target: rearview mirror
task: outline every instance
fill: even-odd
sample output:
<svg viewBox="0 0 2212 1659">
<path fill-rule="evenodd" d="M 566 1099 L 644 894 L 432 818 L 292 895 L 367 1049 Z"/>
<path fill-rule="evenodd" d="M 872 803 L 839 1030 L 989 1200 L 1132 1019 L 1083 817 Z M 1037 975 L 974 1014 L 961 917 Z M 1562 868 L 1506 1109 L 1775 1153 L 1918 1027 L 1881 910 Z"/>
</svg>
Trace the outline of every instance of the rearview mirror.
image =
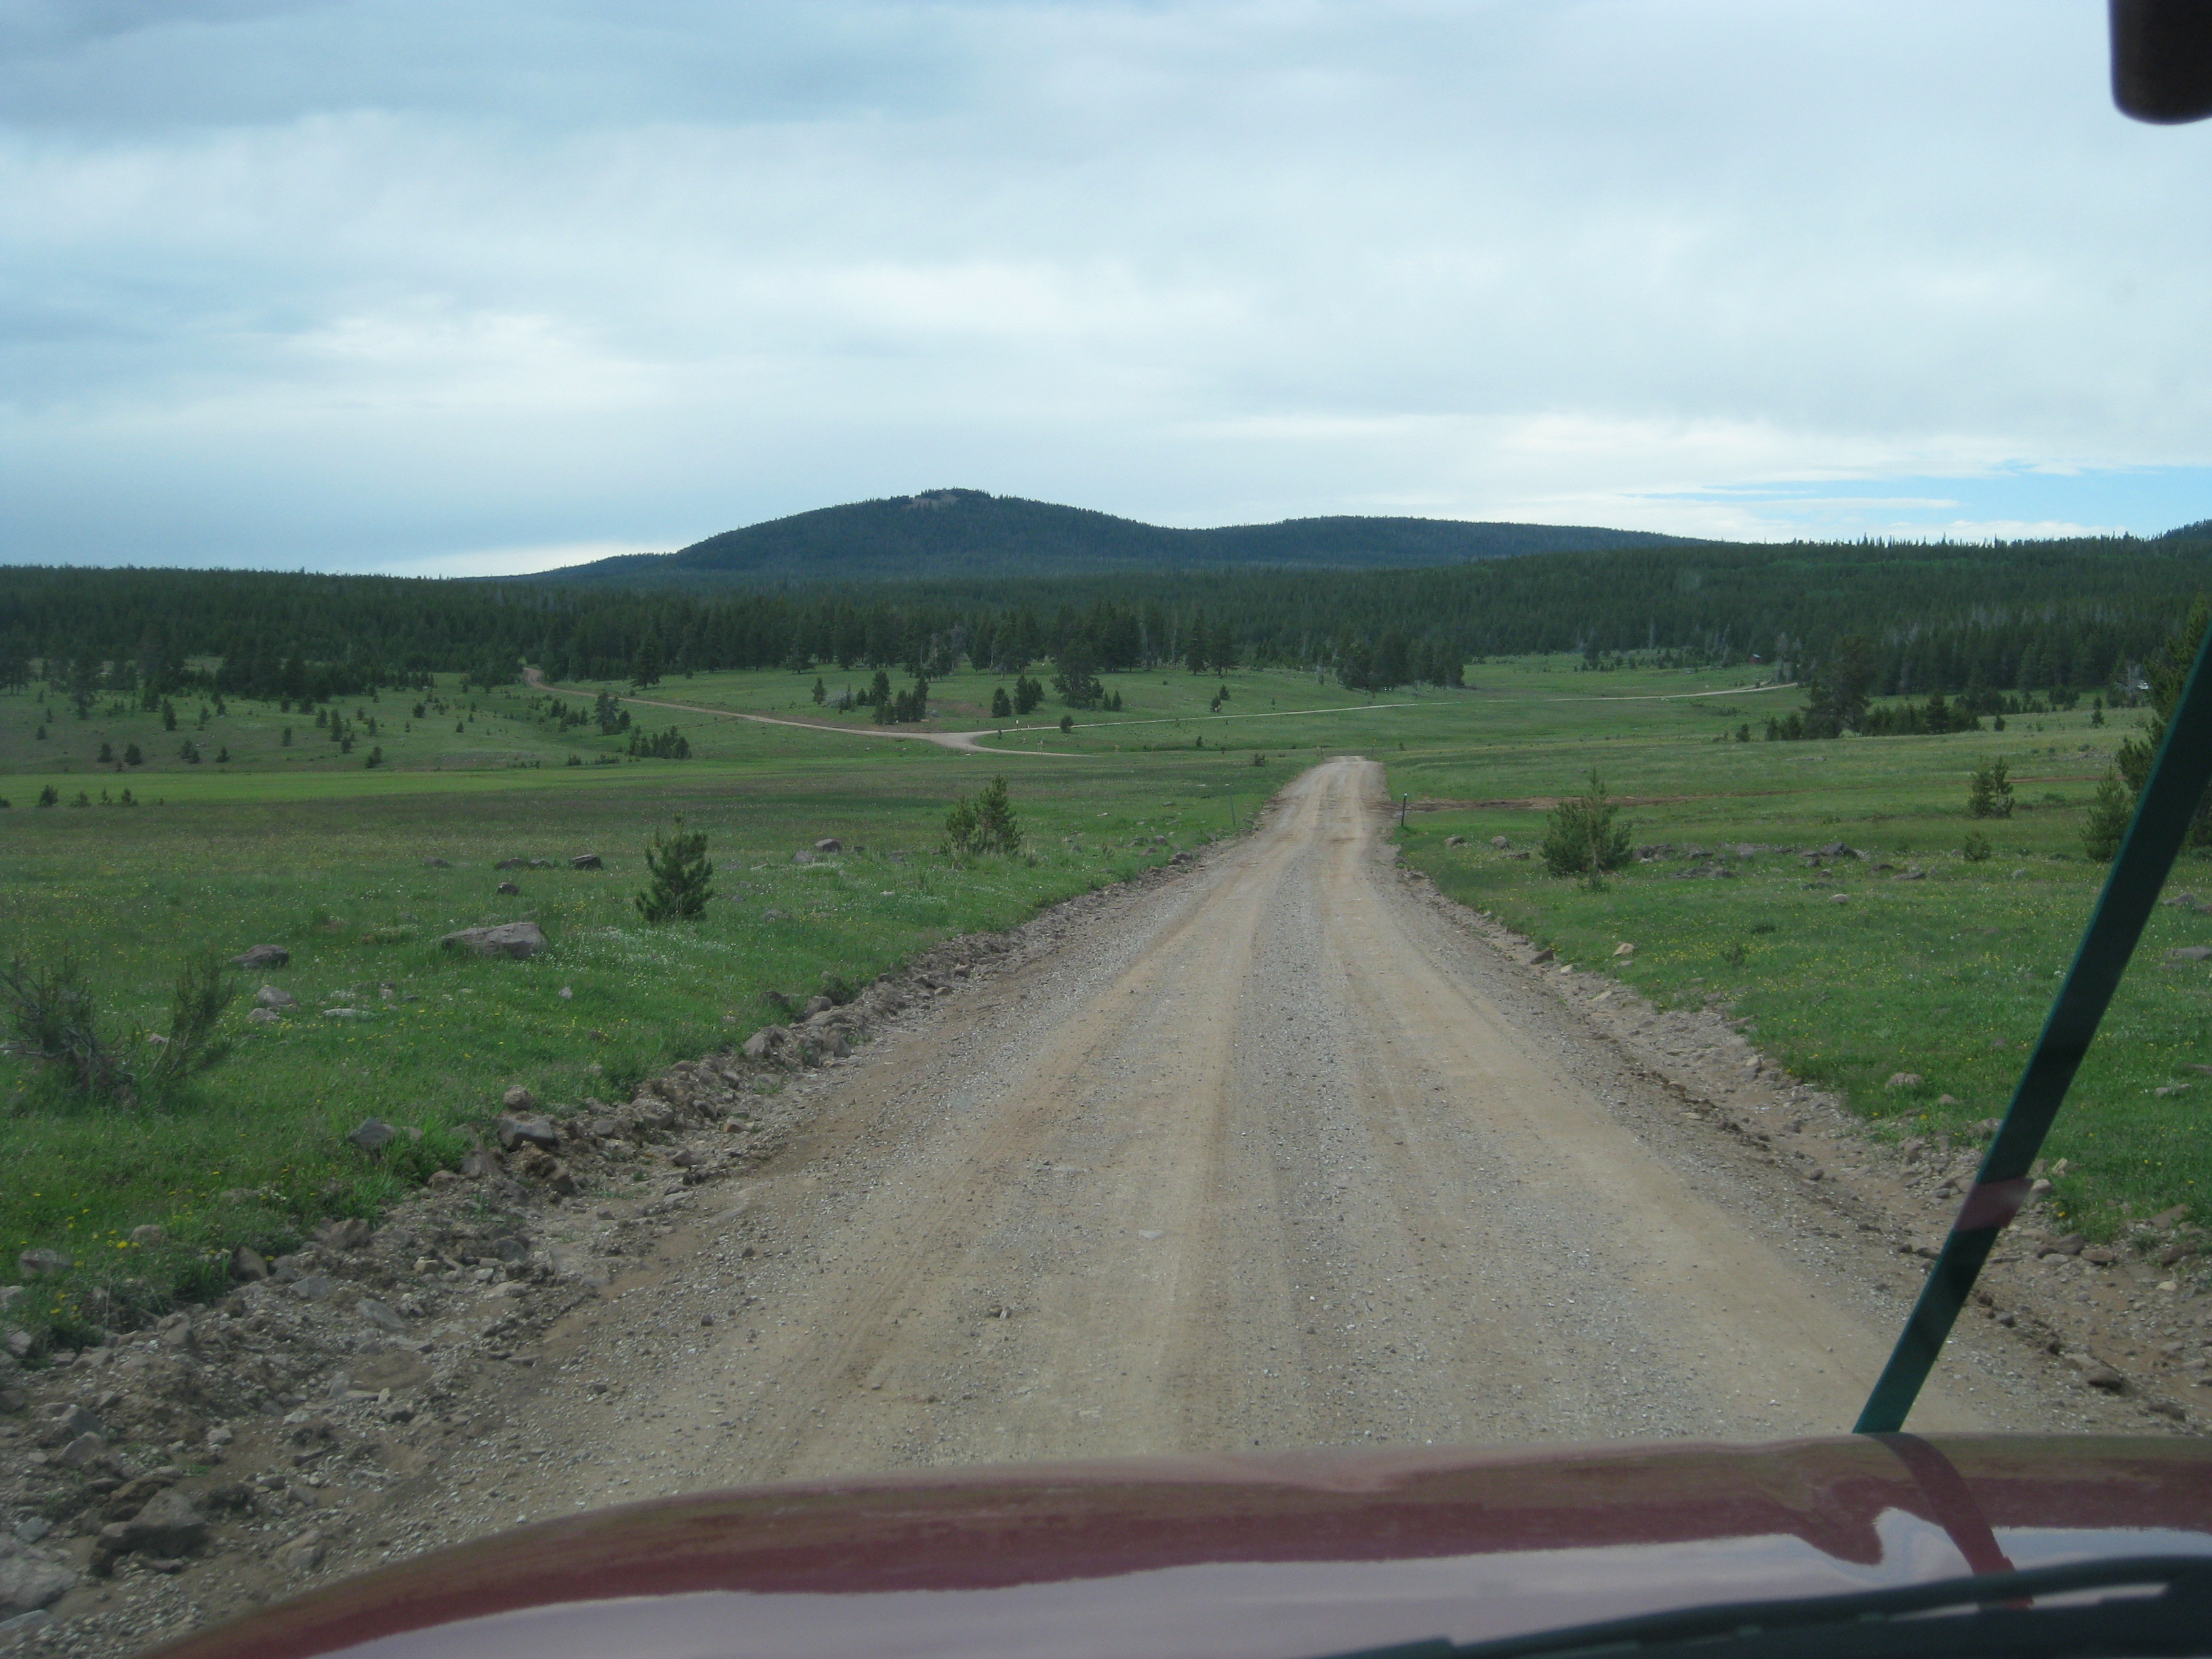
<svg viewBox="0 0 2212 1659">
<path fill-rule="evenodd" d="M 2187 123 L 2212 116 L 2212 0 L 2109 0 L 2114 103 L 2124 114 L 2145 122 L 2164 125 Z"/>
</svg>

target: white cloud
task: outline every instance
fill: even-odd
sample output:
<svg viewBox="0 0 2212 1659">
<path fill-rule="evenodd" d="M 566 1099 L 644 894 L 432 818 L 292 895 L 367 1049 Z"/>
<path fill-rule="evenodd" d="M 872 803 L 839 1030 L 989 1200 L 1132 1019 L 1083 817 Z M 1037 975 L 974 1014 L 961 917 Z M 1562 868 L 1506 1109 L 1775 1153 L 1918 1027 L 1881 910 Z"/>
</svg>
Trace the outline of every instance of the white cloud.
<svg viewBox="0 0 2212 1659">
<path fill-rule="evenodd" d="M 2172 489 L 2057 501 L 2028 485 L 2068 471 L 2212 466 L 2212 391 L 2194 368 L 2212 319 L 2212 225 L 2193 211 L 2210 132 L 2136 128 L 2107 107 L 2098 16 L 2069 0 L 1572 0 L 789 5 L 352 0 L 69 7 L 16 3 L 0 17 L 0 453 L 10 477 L 0 558 L 228 559 L 384 567 L 466 549 L 667 545 L 780 512 L 953 482 L 1183 523 L 1389 510 L 1777 536 L 1839 523 L 2115 523 L 2152 531 L 2178 519 Z M 1910 507 L 1883 480 L 1981 479 L 1961 507 Z M 1869 486 L 1845 505 L 1801 495 L 1820 481 Z"/>
</svg>

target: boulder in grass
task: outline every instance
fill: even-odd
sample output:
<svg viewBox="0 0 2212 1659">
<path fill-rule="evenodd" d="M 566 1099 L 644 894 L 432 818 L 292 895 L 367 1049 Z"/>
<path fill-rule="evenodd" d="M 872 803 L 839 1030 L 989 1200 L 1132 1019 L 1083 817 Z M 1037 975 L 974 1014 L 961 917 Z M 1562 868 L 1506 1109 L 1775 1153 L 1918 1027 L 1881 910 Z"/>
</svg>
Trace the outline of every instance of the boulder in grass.
<svg viewBox="0 0 2212 1659">
<path fill-rule="evenodd" d="M 510 880 L 502 882 L 497 884 L 496 892 L 501 896 L 520 896 L 522 890 L 519 884 Z"/>
<path fill-rule="evenodd" d="M 283 968 L 290 962 L 290 953 L 287 948 L 278 945 L 264 944 L 255 945 L 231 959 L 232 965 L 243 969 L 270 968 Z"/>
<path fill-rule="evenodd" d="M 524 961 L 545 948 L 548 940 L 537 923 L 527 920 L 489 927 L 465 929 L 444 936 L 440 942 L 444 947 L 487 957 L 501 957 Z"/>
<path fill-rule="evenodd" d="M 1900 1071 L 1891 1075 L 1885 1083 L 1885 1088 L 1893 1091 L 1920 1088 L 1925 1080 L 1921 1075 L 1911 1072 Z"/>
<path fill-rule="evenodd" d="M 288 992 L 274 985 L 264 984 L 255 993 L 255 1002 L 259 1008 L 272 1010 L 279 1010 L 297 1006 L 297 999 Z"/>
<path fill-rule="evenodd" d="M 347 1135 L 346 1139 L 358 1149 L 370 1154 L 379 1153 L 398 1136 L 393 1126 L 371 1116 Z"/>
<path fill-rule="evenodd" d="M 824 854 L 834 854 L 842 851 L 842 842 L 837 837 L 823 837 L 814 843 L 814 852 Z"/>
<path fill-rule="evenodd" d="M 527 867 L 528 860 L 518 856 L 505 859 L 496 861 L 492 867 L 495 870 L 504 871 L 520 869 Z"/>
<path fill-rule="evenodd" d="M 71 1258 L 55 1249 L 33 1247 L 20 1251 L 17 1259 L 19 1275 L 25 1279 L 62 1273 L 73 1265 Z"/>
<path fill-rule="evenodd" d="M 595 853 L 575 855 L 569 860 L 570 868 L 577 870 L 599 870 L 605 867 L 601 856 Z"/>
<path fill-rule="evenodd" d="M 453 868 L 451 862 L 442 858 L 433 856 L 425 858 L 422 861 L 424 867 L 432 868 Z"/>
</svg>

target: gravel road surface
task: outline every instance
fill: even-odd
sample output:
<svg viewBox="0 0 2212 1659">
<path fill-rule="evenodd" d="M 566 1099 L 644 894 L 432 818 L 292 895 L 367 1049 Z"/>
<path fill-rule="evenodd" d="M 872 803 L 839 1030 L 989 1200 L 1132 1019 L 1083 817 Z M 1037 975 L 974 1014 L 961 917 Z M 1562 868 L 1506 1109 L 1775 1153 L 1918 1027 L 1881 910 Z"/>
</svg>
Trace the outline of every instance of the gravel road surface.
<svg viewBox="0 0 2212 1659">
<path fill-rule="evenodd" d="M 472 1527 L 665 1492 L 827 1474 L 981 1462 L 1363 1443 L 1567 1441 L 1654 1436 L 1753 1438 L 1846 1430 L 1895 1330 L 1896 1306 L 1867 1290 L 1895 1261 L 1883 1247 L 1800 1249 L 1785 1176 L 1720 1154 L 1682 1126 L 1672 1099 L 1637 1104 L 1629 1069 L 1575 1025 L 1540 977 L 1482 945 L 1389 862 L 1380 767 L 1349 759 L 1319 766 L 1291 786 L 1261 830 L 1182 881 L 1143 892 L 1018 975 L 966 993 L 936 1018 L 873 1044 L 827 1085 L 811 1132 L 716 1216 L 667 1243 L 675 1257 L 553 1332 L 545 1355 L 573 1380 L 485 1469 L 497 1498 L 453 1490 Z M 1962 1350 L 1913 1423 L 1924 1430 L 2057 1425 L 2028 1382 Z"/>
</svg>

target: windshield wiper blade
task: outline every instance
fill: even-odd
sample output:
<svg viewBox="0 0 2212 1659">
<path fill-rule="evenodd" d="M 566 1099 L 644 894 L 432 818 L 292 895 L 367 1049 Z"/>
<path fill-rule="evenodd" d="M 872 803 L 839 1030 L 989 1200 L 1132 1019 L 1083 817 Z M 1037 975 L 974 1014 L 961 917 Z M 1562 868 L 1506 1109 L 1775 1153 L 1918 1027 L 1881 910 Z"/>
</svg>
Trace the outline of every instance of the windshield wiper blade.
<svg viewBox="0 0 2212 1659">
<path fill-rule="evenodd" d="M 1714 1605 L 1465 1644 L 1439 1638 L 1330 1656 L 1328 1659 L 1521 1659 L 1695 1650 L 1722 1659 L 1917 1659 L 1963 1655 L 1977 1659 L 2163 1659 L 2212 1654 L 2212 1557 L 2136 1557 L 1971 1577 L 1861 1593 Z M 2105 1599 L 2090 1604 L 2037 1608 L 2033 1598 L 2101 1589 L 2145 1589 L 2158 1593 Z"/>
</svg>

